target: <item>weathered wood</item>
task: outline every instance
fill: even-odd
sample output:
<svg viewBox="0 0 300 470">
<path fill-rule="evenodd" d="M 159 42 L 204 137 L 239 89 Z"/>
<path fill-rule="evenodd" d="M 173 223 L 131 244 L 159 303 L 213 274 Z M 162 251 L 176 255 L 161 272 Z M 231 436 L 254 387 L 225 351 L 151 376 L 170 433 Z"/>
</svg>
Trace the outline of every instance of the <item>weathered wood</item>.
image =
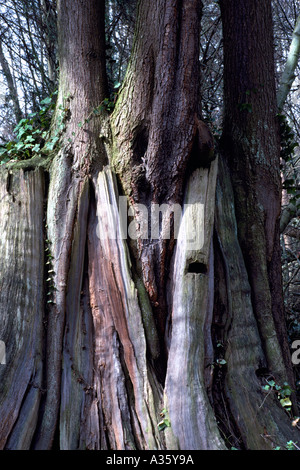
<svg viewBox="0 0 300 470">
<path fill-rule="evenodd" d="M 190 205 L 183 217 L 176 247 L 172 285 L 172 327 L 165 390 L 165 401 L 171 424 L 170 430 L 166 432 L 167 444 L 168 448 L 197 450 L 206 449 L 214 450 L 225 448 L 219 435 L 215 418 L 207 396 L 204 370 L 209 364 L 208 359 L 205 355 L 206 349 L 205 344 L 211 336 L 205 325 L 210 324 L 213 306 L 210 300 L 213 296 L 209 279 L 213 278 L 212 235 L 214 221 L 215 189 L 217 169 L 217 161 L 214 161 L 209 169 L 198 169 L 191 176 L 188 182 L 184 203 Z M 197 240 L 192 243 L 188 240 L 192 233 Z M 199 238 L 199 230 L 204 234 Z M 199 206 L 204 206 L 202 211 Z"/>
<path fill-rule="evenodd" d="M 6 365 L 0 365 L 0 448 L 29 449 L 36 425 L 42 390 L 42 343 L 44 314 L 43 278 L 44 254 L 43 226 L 44 210 L 43 204 L 44 196 L 44 179 L 42 171 L 30 172 L 1 170 L 0 175 L 0 332 L 0 338 L 6 344 Z"/>
<path fill-rule="evenodd" d="M 60 416 L 60 450 L 70 450 L 80 448 L 81 432 L 81 424 L 84 419 L 83 410 L 89 400 L 88 394 L 92 392 L 92 364 L 93 353 L 92 317 L 86 303 L 87 292 L 83 292 L 83 278 L 86 273 L 85 257 L 86 253 L 86 238 L 89 202 L 89 182 L 86 178 L 79 196 L 78 210 L 74 226 L 72 248 L 70 256 L 71 261 L 68 276 L 66 298 L 66 315 L 64 329 L 64 337 L 62 355 L 62 370 Z"/>
<path fill-rule="evenodd" d="M 60 405 L 61 393 L 61 377 L 62 349 L 66 311 L 66 297 L 69 273 L 71 261 L 70 255 L 73 241 L 73 232 L 81 191 L 84 186 L 84 179 L 72 175 L 69 159 L 63 149 L 55 158 L 50 175 L 50 183 L 47 204 L 47 229 L 48 247 L 51 263 L 52 272 L 47 285 L 48 293 L 51 286 L 52 292 L 52 302 L 48 304 L 47 327 L 46 374 L 45 385 L 46 389 L 45 402 L 42 413 L 43 417 L 40 423 L 35 442 L 35 449 L 42 450 L 51 448 L 53 442 Z"/>
<path fill-rule="evenodd" d="M 94 321 L 95 341 L 95 368 L 94 386 L 101 404 L 106 423 L 111 423 L 107 431 L 109 447 L 117 449 L 130 449 L 137 448 L 150 449 L 161 448 L 162 444 L 157 427 L 159 401 L 162 395 L 162 391 L 148 366 L 146 356 L 146 339 L 137 290 L 131 275 L 128 249 L 122 237 L 119 217 L 116 184 L 111 170 L 107 168 L 100 172 L 94 181 L 95 195 L 95 202 L 92 206 L 89 233 L 89 259 L 90 303 Z"/>
<path fill-rule="evenodd" d="M 62 144 L 51 165 L 47 207 L 46 246 L 43 246 L 43 172 L 0 172 L 1 219 L 0 263 L 1 279 L 0 306 L 0 339 L 7 343 L 7 360 L 11 366 L 0 365 L 0 448 L 50 449 L 57 445 L 62 449 L 225 449 L 233 435 L 238 446 L 251 449 L 272 448 L 298 438 L 276 396 L 263 394 L 264 373 L 272 373 L 277 380 L 285 378 L 285 367 L 275 317 L 280 321 L 273 302 L 278 254 L 276 250 L 276 218 L 278 210 L 278 142 L 271 103 L 273 91 L 252 91 L 254 109 L 242 122 L 243 133 L 239 135 L 240 111 L 236 104 L 257 81 L 249 82 L 249 71 L 257 67 L 256 61 L 244 60 L 241 70 L 237 55 L 233 54 L 234 73 L 241 95 L 225 86 L 227 112 L 226 127 L 231 174 L 221 160 L 215 207 L 217 161 L 213 159 L 211 134 L 199 118 L 199 35 L 201 4 L 198 0 L 156 0 L 155 7 L 147 0 L 141 1 L 133 55 L 111 119 L 94 112 L 106 95 L 105 76 L 99 74 L 99 62 L 103 63 L 104 17 L 99 14 L 104 1 L 67 0 L 59 3 L 61 59 L 59 95 L 53 130 L 62 107 L 65 111 Z M 185 212 L 180 224 L 179 238 L 165 236 L 172 215 L 164 214 L 158 233 L 125 240 L 119 213 L 117 186 L 126 196 L 135 222 L 143 224 L 142 203 L 148 212 L 153 204 L 180 205 L 184 194 Z M 248 6 L 256 22 L 246 21 L 246 35 L 240 22 L 234 23 L 225 36 L 229 41 L 233 33 L 246 39 L 241 48 L 241 54 L 248 54 L 253 30 L 270 18 L 270 2 L 229 1 L 221 1 L 229 26 L 235 12 Z M 261 98 L 265 99 L 267 133 L 258 123 Z M 171 420 L 162 432 L 158 425 L 162 418 Z M 44 261 L 43 251 L 46 247 L 51 269 Z M 260 66 L 263 73 L 265 56 L 260 56 Z M 225 356 L 219 356 L 218 341 Z M 46 294 L 50 294 L 50 303 L 46 305 Z M 261 186 L 260 175 L 267 184 Z M 42 369 L 42 352 L 46 365 Z"/>
<path fill-rule="evenodd" d="M 49 307 L 49 320 L 47 334 L 47 367 L 46 386 L 47 390 L 44 409 L 35 444 L 35 449 L 47 449 L 52 447 L 59 414 L 61 394 L 61 373 L 63 344 L 65 340 L 64 359 L 64 384 L 74 382 L 70 379 L 69 370 L 71 363 L 67 364 L 67 349 L 68 337 L 65 331 L 65 321 L 74 329 L 78 317 L 72 322 L 69 314 L 82 315 L 78 303 L 79 289 L 83 266 L 77 266 L 78 272 L 74 272 L 77 254 L 82 264 L 84 257 L 84 232 L 83 227 L 87 202 L 85 189 L 92 165 L 101 166 L 107 160 L 100 137 L 101 121 L 100 116 L 92 112 L 107 98 L 107 80 L 105 68 L 105 60 L 104 1 L 92 0 L 86 4 L 79 0 L 66 0 L 58 3 L 58 32 L 60 71 L 59 90 L 52 128 L 53 132 L 63 132 L 60 149 L 54 160 L 50 169 L 50 183 L 47 208 L 48 237 L 51 243 L 50 250 L 53 260 L 53 284 L 54 288 L 53 303 Z M 65 390 L 63 411 L 66 415 L 62 437 L 62 445 L 73 445 L 78 437 L 69 435 L 70 419 L 80 420 L 76 412 L 72 417 L 68 411 L 68 403 L 72 394 L 76 394 L 76 406 L 80 406 L 80 392 L 72 387 L 71 396 Z M 68 283 L 69 275 L 75 281 L 72 288 Z M 72 291 L 77 299 L 69 299 Z M 75 349 L 80 345 L 79 338 Z M 74 251 L 77 244 L 79 252 Z"/>
<path fill-rule="evenodd" d="M 266 325 L 271 331 L 272 325 L 274 331 L 266 338 L 262 339 L 254 313 L 251 298 L 251 289 L 237 234 L 233 193 L 228 168 L 220 158 L 219 175 L 216 196 L 216 224 L 217 242 L 221 255 L 224 272 L 224 280 L 226 292 L 226 298 L 225 303 L 216 303 L 214 316 L 219 326 L 217 338 L 224 346 L 225 350 L 226 370 L 224 383 L 220 384 L 223 403 L 228 403 L 229 407 L 227 417 L 232 413 L 238 429 L 242 437 L 242 441 L 247 449 L 271 449 L 277 446 L 284 446 L 288 440 L 297 439 L 298 431 L 292 427 L 289 418 L 274 393 L 263 392 L 263 387 L 266 383 L 263 378 L 272 377 L 278 385 L 283 385 L 282 376 L 273 372 L 268 361 L 268 354 L 271 349 L 275 354 L 279 354 L 280 349 L 275 331 L 271 322 Z M 268 340 L 268 350 L 264 349 L 264 340 Z M 216 297 L 220 299 L 220 284 L 218 284 L 219 290 Z M 227 423 L 228 429 L 231 423 Z"/>
</svg>

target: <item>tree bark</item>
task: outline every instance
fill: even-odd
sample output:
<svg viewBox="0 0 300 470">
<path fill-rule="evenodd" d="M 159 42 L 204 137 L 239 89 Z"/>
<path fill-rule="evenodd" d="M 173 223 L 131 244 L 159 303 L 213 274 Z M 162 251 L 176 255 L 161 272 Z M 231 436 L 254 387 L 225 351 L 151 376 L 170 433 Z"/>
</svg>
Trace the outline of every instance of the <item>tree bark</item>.
<svg viewBox="0 0 300 470">
<path fill-rule="evenodd" d="M 41 420 L 34 444 L 34 449 L 45 449 L 52 447 L 59 415 L 59 411 L 65 420 L 60 437 L 60 446 L 73 448 L 74 442 L 78 443 L 77 435 L 68 435 L 69 420 L 78 420 L 78 416 L 66 409 L 70 399 L 83 406 L 82 387 L 79 394 L 77 383 L 82 383 L 76 368 L 85 359 L 89 360 L 89 356 L 81 352 L 85 341 L 72 319 L 82 315 L 82 322 L 88 324 L 87 312 L 81 308 L 81 291 L 85 254 L 87 217 L 89 204 L 89 180 L 92 162 L 96 161 L 98 165 L 103 165 L 106 158 L 104 149 L 99 137 L 101 126 L 100 118 L 96 116 L 90 119 L 93 109 L 100 105 L 107 93 L 107 80 L 104 71 L 105 50 L 104 13 L 104 2 L 94 0 L 85 4 L 80 1 L 71 1 L 65 0 L 58 3 L 58 37 L 60 68 L 60 76 L 58 102 L 53 126 L 54 130 L 64 121 L 65 126 L 60 151 L 56 156 L 50 170 L 50 181 L 47 206 L 47 232 L 52 259 L 51 268 L 54 289 L 49 307 L 48 318 L 46 362 L 46 381 L 47 391 Z M 69 328 L 79 336 L 69 351 Z M 74 363 L 71 353 L 72 348 L 79 349 Z M 74 428 L 79 433 L 74 423 Z"/>
<path fill-rule="evenodd" d="M 46 50 L 48 78 L 50 85 L 53 90 L 57 82 L 58 74 L 56 61 L 57 51 L 57 47 L 56 26 L 57 28 L 56 13 L 55 6 L 48 0 L 41 0 L 42 21 L 43 27 L 45 30 L 43 36 L 44 43 L 46 47 Z"/>
<path fill-rule="evenodd" d="M 7 83 L 8 88 L 11 100 L 12 100 L 13 108 L 15 119 L 16 124 L 22 119 L 23 115 L 18 98 L 18 94 L 15 82 L 12 74 L 10 68 L 9 64 L 5 56 L 3 49 L 2 43 L 2 39 L 0 39 L 0 63 L 2 70 L 4 76 Z"/>
<path fill-rule="evenodd" d="M 279 163 L 280 159 L 280 150 L 275 91 L 271 7 L 269 2 L 252 2 L 251 6 L 246 2 L 240 2 L 238 7 L 231 2 L 221 3 L 224 29 L 224 91 L 225 111 L 223 140 L 232 175 L 239 237 L 253 292 L 255 314 L 260 327 L 265 349 L 272 368 L 280 377 L 284 372 L 285 367 L 282 363 L 280 347 L 276 342 L 275 330 L 281 336 L 280 345 L 285 347 L 284 333 L 279 331 L 284 325 L 282 290 L 280 283 L 281 262 L 279 254 L 279 218 L 281 207 L 281 189 Z M 249 18 L 246 26 L 242 28 L 239 19 L 243 17 Z M 232 84 L 232 74 L 239 79 Z"/>
<path fill-rule="evenodd" d="M 300 52 L 300 16 L 296 19 L 296 24 L 293 32 L 292 39 L 286 63 L 281 78 L 277 95 L 277 104 L 279 112 L 281 112 L 283 108 L 295 78 L 295 71 L 299 60 Z"/>
<path fill-rule="evenodd" d="M 44 245 L 43 227 L 44 209 L 43 205 L 44 195 L 44 177 L 42 171 L 24 173 L 23 171 L 13 172 L 2 170 L 0 176 L 1 180 L 0 187 L 1 214 L 0 269 L 1 273 L 0 292 L 1 339 L 6 345 L 6 365 L 1 365 L 0 412 L 1 416 L 0 433 L 0 448 L 29 449 L 39 415 L 39 408 L 43 392 L 42 385 L 43 373 L 42 358 L 43 354 L 44 306 Z"/>
<path fill-rule="evenodd" d="M 262 369 L 280 383 L 286 381 L 293 385 L 293 376 L 285 326 L 282 296 L 280 248 L 279 233 L 279 220 L 281 204 L 281 191 L 279 163 L 280 155 L 278 124 L 276 120 L 276 95 L 275 91 L 271 7 L 270 2 L 236 2 L 221 2 L 224 40 L 224 96 L 225 112 L 222 150 L 228 161 L 232 178 L 238 238 L 250 283 L 253 313 L 256 321 L 264 358 L 257 361 L 256 375 L 260 375 Z M 248 18 L 242 28 L 241 18 Z M 235 83 L 232 76 L 239 78 Z"/>
<path fill-rule="evenodd" d="M 266 394 L 263 387 L 272 377 L 278 386 L 291 379 L 282 314 L 278 243 L 278 221 L 280 206 L 279 143 L 275 117 L 276 103 L 273 82 L 269 2 L 226 1 L 222 5 L 225 63 L 225 123 L 223 145 L 218 156 L 208 127 L 201 121 L 199 58 L 201 7 L 200 0 L 156 0 L 155 7 L 146 0 L 140 0 L 132 57 L 112 116 L 101 110 L 108 92 L 105 71 L 104 1 L 61 0 L 58 6 L 60 65 L 60 86 L 52 133 L 61 130 L 61 145 L 48 171 L 3 170 L 0 183 L 2 240 L 0 244 L 1 274 L 1 338 L 7 345 L 8 366 L 0 370 L 3 375 L 0 398 L 1 449 L 156 449 L 221 450 L 233 446 L 243 449 L 270 449 L 300 438 L 273 390 Z M 250 95 L 253 114 L 236 106 Z M 161 223 L 150 224 L 153 207 L 162 211 Z M 261 48 L 252 40 L 262 34 Z M 251 48 L 261 52 L 252 59 Z M 241 18 L 248 19 L 241 33 Z M 17 294 L 11 302 L 11 285 Z M 235 81 L 230 87 L 229 72 Z M 268 29 L 262 33 L 266 21 Z"/>
</svg>

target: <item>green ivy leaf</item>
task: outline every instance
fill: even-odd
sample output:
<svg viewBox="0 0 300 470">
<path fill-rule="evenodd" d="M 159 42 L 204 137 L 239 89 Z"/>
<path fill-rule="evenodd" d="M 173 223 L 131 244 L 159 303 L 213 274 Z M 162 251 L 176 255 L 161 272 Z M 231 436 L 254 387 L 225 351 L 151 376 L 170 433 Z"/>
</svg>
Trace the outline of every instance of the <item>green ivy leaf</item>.
<svg viewBox="0 0 300 470">
<path fill-rule="evenodd" d="M 228 362 L 224 359 L 217 359 L 217 364 L 222 365 L 228 364 L 226 363 Z"/>
<path fill-rule="evenodd" d="M 290 399 L 288 398 L 283 398 L 281 399 L 280 400 L 280 404 L 284 407 L 288 407 L 292 406 L 292 403 Z"/>
<path fill-rule="evenodd" d="M 33 135 L 28 135 L 25 140 L 25 144 L 26 143 L 32 142 L 30 143 L 35 142 L 35 139 L 31 136 Z"/>
<path fill-rule="evenodd" d="M 18 142 L 15 146 L 16 149 L 19 150 L 20 150 L 25 147 L 25 144 L 22 142 Z"/>
<path fill-rule="evenodd" d="M 44 105 L 42 104 L 48 105 L 52 103 L 52 98 L 50 97 L 45 98 L 44 100 L 42 100 L 40 104 Z"/>
<path fill-rule="evenodd" d="M 40 148 L 40 145 L 39 144 L 35 144 L 33 148 L 32 149 L 33 152 L 39 152 Z"/>
</svg>

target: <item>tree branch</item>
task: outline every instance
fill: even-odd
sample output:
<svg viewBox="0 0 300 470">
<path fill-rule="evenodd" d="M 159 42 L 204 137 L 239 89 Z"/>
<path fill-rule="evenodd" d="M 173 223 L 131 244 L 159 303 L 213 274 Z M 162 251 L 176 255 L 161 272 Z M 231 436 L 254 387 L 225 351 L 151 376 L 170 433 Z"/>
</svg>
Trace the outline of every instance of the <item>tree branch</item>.
<svg viewBox="0 0 300 470">
<path fill-rule="evenodd" d="M 19 102 L 17 90 L 15 86 L 13 77 L 10 68 L 9 64 L 5 56 L 2 46 L 2 41 L 0 38 L 0 63 L 4 77 L 5 77 L 9 91 L 11 100 L 12 100 L 15 119 L 17 124 L 22 118 L 22 113 Z"/>
<path fill-rule="evenodd" d="M 300 229 L 296 227 L 286 227 L 285 231 L 284 229 L 284 234 L 289 236 L 290 237 L 300 240 Z"/>
<path fill-rule="evenodd" d="M 299 15 L 296 22 L 292 37 L 292 41 L 290 47 L 286 63 L 281 79 L 277 95 L 277 101 L 279 113 L 282 110 L 287 97 L 292 85 L 295 78 L 295 69 L 296 69 L 300 54 L 300 15 Z"/>
<path fill-rule="evenodd" d="M 280 222 L 280 233 L 284 233 L 283 232 L 286 228 L 291 220 L 295 217 L 299 216 L 300 214 L 300 198 L 298 198 L 296 203 L 290 202 L 282 211 Z"/>
</svg>

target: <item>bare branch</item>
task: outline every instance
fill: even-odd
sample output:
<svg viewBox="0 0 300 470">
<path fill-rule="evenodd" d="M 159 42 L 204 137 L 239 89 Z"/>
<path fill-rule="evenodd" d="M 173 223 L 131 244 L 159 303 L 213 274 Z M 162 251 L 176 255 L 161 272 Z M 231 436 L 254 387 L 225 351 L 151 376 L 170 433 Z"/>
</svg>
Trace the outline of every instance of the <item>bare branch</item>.
<svg viewBox="0 0 300 470">
<path fill-rule="evenodd" d="M 279 112 L 283 109 L 284 104 L 292 86 L 293 82 L 295 78 L 295 70 L 297 66 L 300 54 L 300 15 L 299 15 L 293 32 L 292 39 L 285 67 L 281 79 L 277 95 L 277 101 Z"/>
</svg>

